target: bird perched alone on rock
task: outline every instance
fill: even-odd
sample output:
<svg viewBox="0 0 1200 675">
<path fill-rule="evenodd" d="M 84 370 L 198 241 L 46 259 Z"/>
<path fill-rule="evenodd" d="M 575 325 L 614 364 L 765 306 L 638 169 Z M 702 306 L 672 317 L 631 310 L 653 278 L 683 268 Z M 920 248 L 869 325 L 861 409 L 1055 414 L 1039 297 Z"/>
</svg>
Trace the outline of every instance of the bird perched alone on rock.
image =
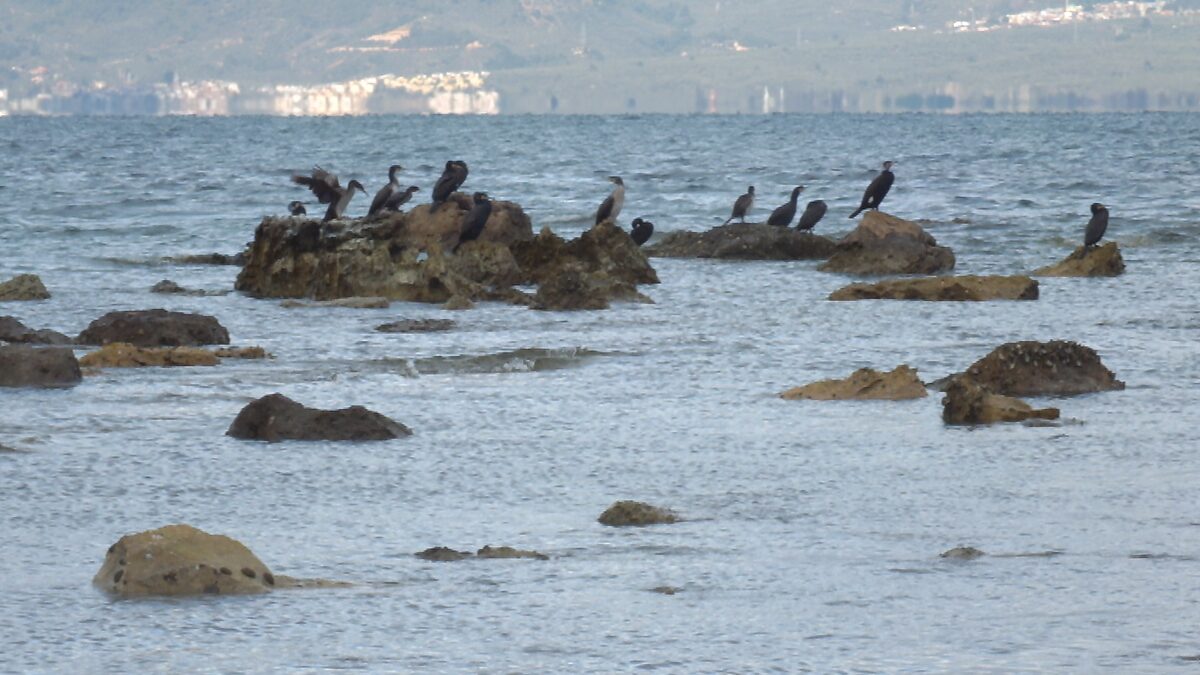
<svg viewBox="0 0 1200 675">
<path fill-rule="evenodd" d="M 293 201 L 288 204 L 289 213 L 293 216 L 302 216 L 307 215 L 306 209 L 302 202 L 298 201 Z"/>
<path fill-rule="evenodd" d="M 742 195 L 735 201 L 730 218 L 725 221 L 725 225 L 729 224 L 734 218 L 738 218 L 743 224 L 747 214 L 753 206 L 755 195 L 755 187 L 751 185 L 746 193 Z"/>
<path fill-rule="evenodd" d="M 639 217 L 634 219 L 631 224 L 632 226 L 630 236 L 637 245 L 641 246 L 647 242 L 654 232 L 654 224 Z"/>
<path fill-rule="evenodd" d="M 1107 208 L 1102 203 L 1094 203 L 1090 206 L 1092 215 L 1087 225 L 1085 232 L 1085 238 L 1084 245 L 1086 249 L 1096 245 L 1102 238 L 1107 230 L 1109 215 Z"/>
<path fill-rule="evenodd" d="M 330 221 L 342 217 L 356 189 L 365 194 L 364 186 L 356 180 L 351 180 L 345 188 L 341 187 L 337 176 L 317 166 L 312 170 L 311 176 L 293 175 L 292 182 L 305 186 L 318 198 L 320 203 L 329 205 L 323 220 Z"/>
<path fill-rule="evenodd" d="M 597 225 L 607 219 L 616 219 L 620 213 L 623 207 L 625 196 L 625 187 L 622 178 L 618 176 L 611 176 L 607 179 L 615 185 L 611 193 L 602 203 L 596 212 L 594 225 Z"/>
<path fill-rule="evenodd" d="M 825 215 L 827 210 L 827 206 L 825 202 L 821 200 L 815 200 L 809 202 L 797 226 L 797 231 L 811 231 L 815 226 Z"/>
<path fill-rule="evenodd" d="M 891 170 L 894 162 L 885 160 L 882 172 L 872 180 L 863 195 L 860 207 L 849 216 L 852 220 L 863 211 L 868 209 L 877 210 L 892 186 L 894 181 L 894 175 Z"/>
<path fill-rule="evenodd" d="M 368 216 L 372 216 L 384 210 L 385 206 L 393 195 L 401 191 L 397 175 L 403 168 L 399 165 L 393 165 L 389 167 L 388 176 L 388 183 L 377 192 L 368 210 Z"/>
<path fill-rule="evenodd" d="M 446 164 L 443 172 L 435 184 L 432 195 L 432 201 L 435 210 L 439 206 L 447 201 L 452 194 L 460 188 L 467 178 L 469 171 L 466 163 L 460 160 L 449 160 Z"/>
<path fill-rule="evenodd" d="M 797 201 L 799 196 L 804 189 L 804 186 L 797 186 L 791 193 L 789 201 L 783 205 L 775 209 L 768 218 L 767 224 L 772 226 L 789 227 L 791 222 L 795 215 L 797 208 Z"/>
<path fill-rule="evenodd" d="M 492 211 L 492 205 L 487 194 L 482 192 L 476 192 L 473 196 L 473 206 L 468 212 L 461 225 L 459 238 L 453 250 L 456 252 L 460 246 L 469 241 L 476 240 L 482 233 Z"/>
</svg>

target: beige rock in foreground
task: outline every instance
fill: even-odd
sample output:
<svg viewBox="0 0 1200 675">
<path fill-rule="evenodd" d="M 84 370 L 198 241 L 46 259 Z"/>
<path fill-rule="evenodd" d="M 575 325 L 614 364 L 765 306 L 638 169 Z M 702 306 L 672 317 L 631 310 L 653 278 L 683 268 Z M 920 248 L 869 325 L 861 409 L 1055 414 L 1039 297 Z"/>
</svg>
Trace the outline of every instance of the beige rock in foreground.
<svg viewBox="0 0 1200 675">
<path fill-rule="evenodd" d="M 1035 409 L 1020 399 L 992 393 L 967 379 L 959 377 L 951 381 L 947 388 L 943 402 L 943 419 L 946 424 L 957 425 L 974 425 L 1024 421 L 1030 419 L 1056 420 L 1061 416 L 1058 408 Z"/>
<path fill-rule="evenodd" d="M 876 299 L 942 301 L 1032 300 L 1039 298 L 1038 282 L 1027 276 L 984 276 L 966 275 L 962 276 L 941 276 L 907 279 L 888 280 L 875 283 L 856 283 L 843 287 L 830 295 L 829 300 L 842 301 Z"/>
<path fill-rule="evenodd" d="M 780 397 L 786 400 L 808 399 L 813 400 L 904 400 L 921 398 L 928 396 L 925 387 L 917 375 L 917 371 L 906 365 L 902 365 L 890 372 L 882 372 L 867 368 L 857 370 L 847 378 L 840 380 L 833 379 L 820 381 L 792 389 L 782 393 Z"/>
<path fill-rule="evenodd" d="M 1058 277 L 1114 277 L 1123 274 L 1125 267 L 1117 242 L 1111 242 L 1098 247 L 1088 248 L 1081 246 L 1061 262 L 1036 270 L 1033 274 L 1037 276 Z"/>
<path fill-rule="evenodd" d="M 32 274 L 22 274 L 0 284 L 0 301 L 20 301 L 49 299 L 51 296 L 38 275 Z"/>
</svg>

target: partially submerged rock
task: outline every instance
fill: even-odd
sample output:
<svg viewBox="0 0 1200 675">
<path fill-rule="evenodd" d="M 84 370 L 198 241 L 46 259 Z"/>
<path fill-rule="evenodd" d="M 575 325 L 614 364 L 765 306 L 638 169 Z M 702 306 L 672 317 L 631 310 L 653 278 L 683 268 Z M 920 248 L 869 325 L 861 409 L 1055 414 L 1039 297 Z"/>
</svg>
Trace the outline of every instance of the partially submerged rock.
<svg viewBox="0 0 1200 675">
<path fill-rule="evenodd" d="M 71 349 L 64 347 L 35 347 L 24 345 L 0 346 L 0 387 L 31 387 L 54 388 L 75 386 L 83 379 L 79 363 Z"/>
<path fill-rule="evenodd" d="M 151 293 L 180 295 L 191 296 L 212 296 L 225 295 L 230 292 L 226 290 L 218 291 L 211 291 L 188 289 L 169 279 L 164 279 L 153 285 L 150 289 Z"/>
<path fill-rule="evenodd" d="M 386 309 L 391 306 L 389 299 L 385 297 L 360 297 L 356 296 L 323 301 L 307 301 L 291 299 L 284 300 L 280 305 L 285 308 L 324 307 L 333 307 L 357 309 Z"/>
<path fill-rule="evenodd" d="M 448 331 L 455 327 L 455 321 L 448 319 L 411 319 L 409 320 L 401 320 L 380 325 L 374 329 L 379 332 L 390 333 L 418 333 Z"/>
<path fill-rule="evenodd" d="M 944 559 L 961 560 L 967 561 L 976 559 L 987 555 L 982 551 L 973 547 L 966 547 L 960 546 L 948 550 L 940 554 L 940 557 Z"/>
<path fill-rule="evenodd" d="M 919 278 L 886 280 L 876 283 L 855 283 L 837 290 L 828 297 L 835 301 L 876 299 L 944 301 L 1031 300 L 1038 299 L 1038 281 L 1026 276 L 968 276 L 939 276 Z"/>
<path fill-rule="evenodd" d="M 1117 242 L 1109 242 L 1101 246 L 1088 248 L 1081 245 L 1066 258 L 1058 263 L 1036 270 L 1033 274 L 1037 276 L 1056 277 L 1114 277 L 1123 274 L 1125 267 Z"/>
<path fill-rule="evenodd" d="M 451 562 L 463 560 L 472 556 L 470 552 L 457 551 L 446 547 L 433 547 L 414 554 L 416 557 L 433 562 Z"/>
<path fill-rule="evenodd" d="M 204 315 L 169 311 L 161 309 L 148 310 L 111 312 L 92 322 L 77 338 L 77 343 L 89 345 L 103 345 L 115 342 L 123 342 L 142 347 L 181 346 L 193 346 L 230 343 L 228 331 L 213 317 Z"/>
<path fill-rule="evenodd" d="M 764 223 L 733 223 L 702 232 L 676 231 L 668 233 L 656 244 L 647 248 L 647 254 L 654 257 L 727 259 L 732 260 L 826 260 L 837 250 L 836 242 L 826 237 L 789 228 L 771 226 Z"/>
<path fill-rule="evenodd" d="M 56 345 L 73 344 L 73 339 L 61 333 L 47 329 L 34 330 L 29 328 L 14 317 L 8 316 L 0 316 L 0 341 L 14 343 Z"/>
<path fill-rule="evenodd" d="M 88 368 L 160 367 L 193 366 L 214 366 L 219 364 L 220 360 L 213 352 L 197 347 L 166 347 L 142 348 L 126 343 L 108 343 L 100 349 L 85 355 L 79 359 L 80 366 Z"/>
<path fill-rule="evenodd" d="M 522 550 L 507 546 L 494 547 L 486 545 L 476 552 L 476 557 L 484 559 L 525 559 L 548 560 L 549 556 L 533 550 Z"/>
<path fill-rule="evenodd" d="M 125 536 L 109 548 L 103 564 L 93 579 L 94 584 L 108 593 L 122 597 L 247 594 L 264 593 L 273 589 L 276 581 L 270 569 L 242 544 L 226 536 L 210 534 L 185 524 L 179 524 Z"/>
<path fill-rule="evenodd" d="M 1102 362 L 1095 350 L 1074 342 L 1056 340 L 1047 342 L 1027 341 L 1004 344 L 973 364 L 960 376 L 970 380 L 991 392 L 1011 396 L 1064 396 L 1103 391 L 1121 390 L 1126 387 Z"/>
<path fill-rule="evenodd" d="M 232 255 L 220 253 L 196 254 L 188 254 L 166 259 L 170 262 L 182 264 L 205 265 L 232 266 L 240 266 L 245 264 L 247 256 L 244 251 Z"/>
<path fill-rule="evenodd" d="M 22 274 L 4 282 L 0 282 L 0 301 L 24 301 L 49 299 L 51 295 L 37 275 L 33 274 Z"/>
<path fill-rule="evenodd" d="M 936 240 L 918 225 L 879 211 L 868 211 L 857 228 L 839 242 L 837 252 L 817 269 L 821 271 L 858 275 L 936 274 L 953 269 L 955 265 L 955 256 L 949 248 L 937 245 Z"/>
<path fill-rule="evenodd" d="M 957 425 L 982 425 L 1006 422 L 1020 422 L 1031 419 L 1056 420 L 1061 416 L 1058 408 L 1036 409 L 1019 399 L 990 392 L 966 378 L 955 378 L 947 387 L 943 401 L 943 419 L 946 424 Z"/>
<path fill-rule="evenodd" d="M 226 433 L 235 438 L 273 442 L 289 440 L 362 441 L 373 440 L 387 440 L 408 436 L 412 433 L 407 427 L 380 414 L 359 406 L 329 411 L 309 408 L 280 394 L 275 393 L 256 400 L 245 406 L 235 419 Z"/>
<path fill-rule="evenodd" d="M 917 375 L 917 371 L 906 365 L 902 365 L 889 372 L 883 372 L 868 368 L 859 369 L 846 378 L 819 381 L 783 392 L 780 397 L 786 400 L 808 399 L 815 400 L 903 400 L 921 398 L 927 395 L 926 389 Z"/>
<path fill-rule="evenodd" d="M 216 349 L 213 353 L 220 358 L 248 359 L 249 360 L 274 358 L 270 353 L 266 352 L 264 348 L 255 346 L 249 347 L 229 347 Z"/>
<path fill-rule="evenodd" d="M 643 526 L 659 524 L 670 524 L 678 522 L 679 517 L 672 511 L 637 501 L 618 501 L 613 504 L 599 516 L 598 521 L 603 525 L 616 527 L 629 526 Z"/>
<path fill-rule="evenodd" d="M 567 242 L 548 230 L 544 230 L 533 240 L 513 245 L 513 252 L 520 266 L 528 275 L 526 281 L 540 285 L 531 306 L 539 310 L 595 310 L 608 308 L 612 301 L 652 302 L 637 290 L 637 284 L 655 284 L 660 282 L 641 248 L 636 245 L 626 232 L 607 220 L 585 232 L 577 239 Z"/>
</svg>

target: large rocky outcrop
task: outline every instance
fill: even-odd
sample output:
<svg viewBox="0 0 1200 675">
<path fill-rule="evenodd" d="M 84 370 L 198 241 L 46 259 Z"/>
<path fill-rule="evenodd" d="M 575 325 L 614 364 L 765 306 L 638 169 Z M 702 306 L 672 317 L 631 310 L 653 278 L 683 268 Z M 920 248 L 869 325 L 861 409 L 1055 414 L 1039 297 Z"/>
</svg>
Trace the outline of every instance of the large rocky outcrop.
<svg viewBox="0 0 1200 675">
<path fill-rule="evenodd" d="M 1115 277 L 1124 273 L 1125 267 L 1117 242 L 1110 242 L 1101 246 L 1088 248 L 1081 246 L 1060 262 L 1037 270 L 1032 274 L 1037 276 L 1058 277 Z"/>
<path fill-rule="evenodd" d="M 77 343 L 89 345 L 103 345 L 115 342 L 123 342 L 142 347 L 169 347 L 226 344 L 230 342 L 228 331 L 213 317 L 204 315 L 169 311 L 161 309 L 111 312 L 92 322 L 77 338 Z"/>
<path fill-rule="evenodd" d="M 1004 344 L 973 364 L 957 378 L 969 379 L 990 392 L 1010 396 L 1063 396 L 1124 389 L 1125 385 L 1104 365 L 1095 350 L 1074 342 L 1056 340 L 1047 342 L 1027 341 Z"/>
<path fill-rule="evenodd" d="M 855 283 L 837 290 L 829 296 L 830 300 L 838 301 L 879 299 L 902 300 L 951 301 L 1027 300 L 1038 299 L 1038 281 L 1026 276 L 968 276 L 942 276 L 888 280 L 875 283 Z"/>
<path fill-rule="evenodd" d="M 227 435 L 242 439 L 276 442 L 284 440 L 316 440 L 349 441 L 387 440 L 411 435 L 411 431 L 405 426 L 377 413 L 360 406 L 330 411 L 309 408 L 280 394 L 275 393 L 253 401 L 242 409 L 227 431 Z"/>
<path fill-rule="evenodd" d="M 679 521 L 679 517 L 673 511 L 641 502 L 625 500 L 614 503 L 599 516 L 598 520 L 601 524 L 614 527 L 631 526 L 643 526 L 659 524 L 671 524 Z"/>
<path fill-rule="evenodd" d="M 8 316 L 0 316 L 0 341 L 5 342 L 31 344 L 60 345 L 71 344 L 75 341 L 70 337 L 52 330 L 44 329 L 35 330 L 28 327 L 14 317 Z"/>
<path fill-rule="evenodd" d="M 927 395 L 926 389 L 917 375 L 916 370 L 906 365 L 902 365 L 889 372 L 882 372 L 867 368 L 859 369 L 844 379 L 833 379 L 820 381 L 783 392 L 780 397 L 786 400 L 808 399 L 813 400 L 903 400 L 921 398 Z"/>
<path fill-rule="evenodd" d="M 949 248 L 937 245 L 936 240 L 917 224 L 877 211 L 869 211 L 863 218 L 858 227 L 838 243 L 838 249 L 829 260 L 817 268 L 821 271 L 859 275 L 935 274 L 954 269 L 955 257 Z"/>
<path fill-rule="evenodd" d="M 0 282 L 0 301 L 17 301 L 40 300 L 49 299 L 51 295 L 37 275 L 33 274 L 22 274 L 4 282 Z"/>
<path fill-rule="evenodd" d="M 647 248 L 647 255 L 658 257 L 687 258 L 705 258 L 739 260 L 826 260 L 836 252 L 837 246 L 834 241 L 826 237 L 789 228 L 771 226 L 764 223 L 737 223 L 720 226 L 704 232 L 677 231 L 668 233 L 656 244 Z"/>
<path fill-rule="evenodd" d="M 72 349 L 64 347 L 35 347 L 24 345 L 0 346 L 0 386 L 9 387 L 69 387 L 79 383 L 82 378 L 80 367 Z"/>
<path fill-rule="evenodd" d="M 1058 408 L 1035 409 L 1020 399 L 990 392 L 967 378 L 955 378 L 948 384 L 943 401 L 943 419 L 946 424 L 957 425 L 978 425 L 1002 422 L 1019 422 L 1031 419 L 1055 420 L 1059 418 L 1060 412 Z"/>
</svg>

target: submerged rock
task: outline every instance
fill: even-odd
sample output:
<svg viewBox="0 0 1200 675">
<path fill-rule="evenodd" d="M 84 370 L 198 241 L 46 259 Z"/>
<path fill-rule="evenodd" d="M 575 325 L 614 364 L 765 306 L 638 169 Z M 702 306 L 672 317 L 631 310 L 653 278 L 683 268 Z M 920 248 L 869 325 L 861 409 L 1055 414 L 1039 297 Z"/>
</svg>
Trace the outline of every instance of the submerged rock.
<svg viewBox="0 0 1200 675">
<path fill-rule="evenodd" d="M 456 324 L 453 320 L 445 319 L 418 319 L 414 320 L 402 320 L 380 325 L 374 329 L 379 332 L 390 333 L 418 333 L 447 331 L 453 329 Z"/>
<path fill-rule="evenodd" d="M 4 282 L 0 282 L 0 301 L 24 301 L 49 299 L 51 296 L 38 275 L 32 274 L 22 274 Z"/>
<path fill-rule="evenodd" d="M 372 440 L 388 440 L 408 436 L 412 433 L 407 427 L 380 414 L 359 406 L 329 411 L 309 408 L 280 394 L 275 393 L 256 400 L 245 406 L 235 419 L 226 433 L 235 438 L 273 442 L 287 440 L 365 441 Z"/>
<path fill-rule="evenodd" d="M 71 349 L 64 347 L 35 347 L 24 345 L 0 346 L 0 387 L 33 387 L 54 388 L 74 386 L 82 380 L 80 365 Z"/>
<path fill-rule="evenodd" d="M 79 364 L 86 368 L 128 367 L 216 366 L 221 360 L 213 353 L 207 350 L 195 347 L 166 347 L 142 348 L 126 343 L 117 342 L 107 344 L 100 349 L 85 355 L 79 359 Z"/>
<path fill-rule="evenodd" d="M 525 559 L 548 560 L 549 556 L 536 551 L 528 550 L 521 550 L 506 546 L 494 547 L 486 545 L 476 552 L 477 557 L 483 559 Z"/>
<path fill-rule="evenodd" d="M 247 256 L 245 251 L 233 255 L 219 253 L 197 254 L 189 254 L 167 259 L 168 261 L 181 264 L 231 266 L 241 266 L 245 263 Z"/>
<path fill-rule="evenodd" d="M 34 330 L 29 328 L 14 317 L 8 316 L 0 316 L 0 341 L 14 343 L 56 345 L 72 344 L 74 340 L 68 336 L 49 329 Z"/>
<path fill-rule="evenodd" d="M 249 360 L 260 359 L 274 358 L 270 353 L 266 352 L 264 348 L 255 346 L 249 347 L 233 347 L 219 348 L 213 352 L 217 357 L 222 358 L 249 359 Z"/>
<path fill-rule="evenodd" d="M 1114 277 L 1123 274 L 1125 267 L 1117 242 L 1109 242 L 1101 246 L 1090 248 L 1081 246 L 1059 263 L 1038 269 L 1033 274 L 1037 276 L 1056 277 Z"/>
<path fill-rule="evenodd" d="M 783 392 L 780 397 L 786 400 L 808 399 L 813 400 L 902 400 L 922 398 L 927 395 L 926 389 L 917 375 L 917 370 L 902 364 L 890 372 L 882 372 L 867 368 L 859 369 L 844 379 L 834 379 L 819 381 Z"/>
<path fill-rule="evenodd" d="M 721 226 L 704 232 L 676 231 L 665 234 L 657 244 L 647 248 L 647 254 L 656 257 L 687 258 L 705 258 L 739 260 L 826 260 L 836 252 L 837 246 L 834 241 L 826 237 L 789 228 L 771 226 L 764 223 L 736 223 Z"/>
<path fill-rule="evenodd" d="M 969 379 L 991 392 L 1011 396 L 1064 396 L 1103 391 L 1121 390 L 1126 387 L 1101 361 L 1095 350 L 1074 342 L 1056 340 L 1047 342 L 1027 341 L 1004 344 L 973 364 L 959 377 Z"/>
<path fill-rule="evenodd" d="M 836 253 L 817 269 L 821 271 L 858 275 L 935 274 L 954 269 L 955 257 L 949 248 L 937 245 L 936 240 L 918 225 L 879 211 L 869 211 L 855 230 L 841 240 Z"/>
<path fill-rule="evenodd" d="M 228 331 L 213 317 L 204 315 L 169 311 L 161 309 L 148 310 L 111 312 L 92 322 L 77 338 L 77 343 L 89 345 L 103 345 L 116 342 L 123 342 L 142 347 L 179 346 L 192 346 L 230 343 Z"/>
<path fill-rule="evenodd" d="M 451 562 L 463 560 L 472 556 L 471 552 L 463 552 L 454 550 L 447 547 L 433 547 L 414 554 L 416 557 L 433 562 Z"/>
<path fill-rule="evenodd" d="M 959 546 L 948 550 L 940 554 L 940 558 L 958 560 L 973 560 L 987 555 L 982 551 L 973 547 L 963 547 Z"/>
<path fill-rule="evenodd" d="M 1031 419 L 1056 420 L 1061 416 L 1058 408 L 1036 409 L 1019 399 L 990 392 L 966 378 L 955 378 L 947 387 L 943 401 L 943 419 L 946 424 L 955 425 L 982 425 L 1006 422 L 1020 422 Z"/>
<path fill-rule="evenodd" d="M 324 301 L 306 301 L 291 299 L 283 301 L 280 306 L 286 308 L 327 307 L 333 307 L 357 309 L 387 309 L 391 305 L 387 297 L 348 297 Z"/>
<path fill-rule="evenodd" d="M 601 524 L 614 527 L 631 526 L 643 526 L 659 524 L 672 524 L 678 522 L 679 518 L 676 514 L 669 510 L 636 501 L 618 501 L 613 504 L 599 516 L 598 520 Z"/>
<path fill-rule="evenodd" d="M 940 276 L 910 279 L 893 279 L 872 284 L 857 283 L 841 288 L 830 295 L 829 299 L 834 301 L 880 299 L 903 300 L 948 301 L 1032 300 L 1039 298 L 1038 281 L 1026 276 Z"/>
<path fill-rule="evenodd" d="M 108 549 L 103 565 L 93 578 L 93 584 L 110 594 L 122 597 L 248 594 L 263 593 L 272 590 L 276 581 L 270 569 L 242 544 L 226 536 L 210 534 L 185 524 L 177 524 L 135 534 L 126 535 Z"/>
</svg>

